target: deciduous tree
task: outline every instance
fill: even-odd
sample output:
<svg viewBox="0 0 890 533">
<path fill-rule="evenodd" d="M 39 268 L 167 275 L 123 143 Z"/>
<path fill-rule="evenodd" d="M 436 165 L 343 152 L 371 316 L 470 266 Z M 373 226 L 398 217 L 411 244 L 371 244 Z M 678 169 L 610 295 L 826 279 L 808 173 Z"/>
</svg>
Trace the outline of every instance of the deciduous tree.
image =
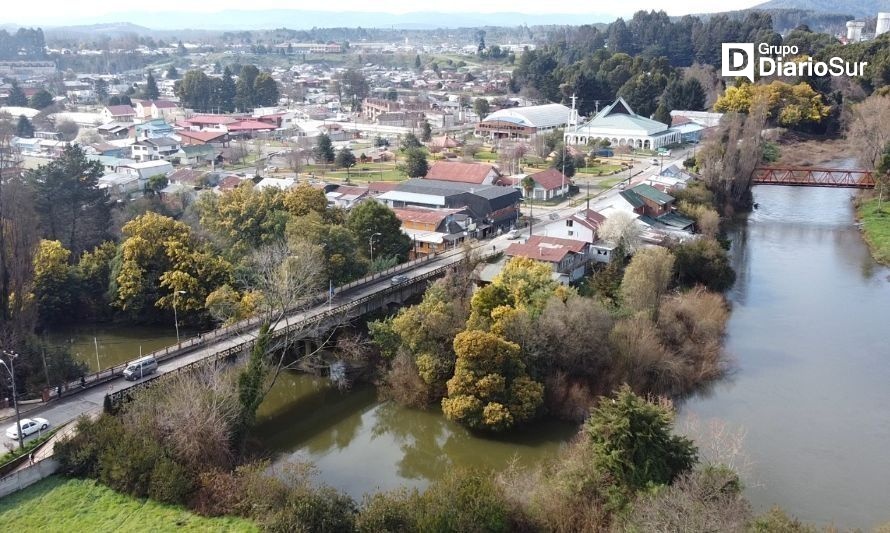
<svg viewBox="0 0 890 533">
<path fill-rule="evenodd" d="M 625 271 L 624 277 L 622 281 L 621 294 L 624 305 L 632 311 L 643 311 L 654 315 L 657 311 L 662 296 L 666 293 L 672 278 L 675 259 L 673 254 L 665 248 L 656 247 L 642 249 L 635 254 Z"/>
</svg>

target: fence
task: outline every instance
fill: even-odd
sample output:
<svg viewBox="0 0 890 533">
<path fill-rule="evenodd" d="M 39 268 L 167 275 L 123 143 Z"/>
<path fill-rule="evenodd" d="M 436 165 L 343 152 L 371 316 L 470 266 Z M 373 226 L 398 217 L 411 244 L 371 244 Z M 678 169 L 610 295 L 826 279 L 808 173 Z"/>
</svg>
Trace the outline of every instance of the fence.
<svg viewBox="0 0 890 533">
<path fill-rule="evenodd" d="M 327 310 L 311 314 L 292 324 L 285 324 L 285 327 L 270 331 L 273 338 L 303 330 L 311 324 L 321 324 L 328 319 L 345 316 L 351 311 L 377 299 L 385 300 L 388 295 L 402 291 L 405 287 L 412 286 L 442 275 L 450 269 L 456 268 L 455 263 L 450 263 L 400 283 L 392 285 L 374 293 Z M 254 339 L 248 339 L 199 360 L 140 382 L 126 388 L 107 394 L 105 400 L 105 408 L 107 412 L 114 409 L 121 403 L 128 400 L 133 392 L 152 386 L 161 380 L 245 351 L 252 346 Z M 483 260 L 491 259 L 495 254 L 489 253 L 482 256 Z M 261 320 L 251 319 L 251 324 L 258 327 Z"/>
<path fill-rule="evenodd" d="M 212 342 L 224 337 L 235 336 L 259 327 L 262 321 L 262 317 L 253 317 L 188 338 L 176 345 L 167 347 L 144 355 L 150 355 L 155 357 L 159 363 L 184 355 Z M 100 385 L 117 378 L 121 376 L 128 363 L 124 363 L 86 375 L 79 379 L 61 384 L 57 388 L 49 390 L 46 399 L 63 397 L 66 391 L 78 390 Z M 334 293 L 338 294 L 379 280 L 400 272 L 411 270 L 423 264 L 452 255 L 454 253 L 449 252 L 438 256 L 427 256 L 413 260 L 367 276 L 344 285 L 336 287 Z M 294 308 L 322 304 L 331 296 L 325 291 L 314 295 L 306 301 L 302 302 Z"/>
</svg>

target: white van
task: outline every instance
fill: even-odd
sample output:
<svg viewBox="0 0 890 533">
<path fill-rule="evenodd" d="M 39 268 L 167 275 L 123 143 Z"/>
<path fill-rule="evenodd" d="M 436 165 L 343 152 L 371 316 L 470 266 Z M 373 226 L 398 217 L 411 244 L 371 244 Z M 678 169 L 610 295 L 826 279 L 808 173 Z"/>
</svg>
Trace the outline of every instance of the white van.
<svg viewBox="0 0 890 533">
<path fill-rule="evenodd" d="M 123 373 L 126 380 L 137 380 L 153 373 L 157 370 L 158 364 L 154 356 L 146 356 L 128 364 Z"/>
</svg>

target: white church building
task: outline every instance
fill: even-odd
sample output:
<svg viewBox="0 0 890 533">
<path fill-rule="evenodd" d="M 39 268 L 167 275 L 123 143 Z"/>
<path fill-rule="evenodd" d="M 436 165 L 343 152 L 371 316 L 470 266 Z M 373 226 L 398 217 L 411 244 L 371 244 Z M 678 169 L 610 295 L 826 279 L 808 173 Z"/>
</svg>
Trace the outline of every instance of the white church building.
<svg viewBox="0 0 890 533">
<path fill-rule="evenodd" d="M 601 140 L 608 140 L 612 146 L 628 146 L 632 148 L 655 149 L 681 142 L 681 131 L 660 122 L 635 114 L 625 100 L 619 97 L 616 101 L 600 111 L 587 122 L 579 124 L 577 112 L 573 103 L 569 126 L 565 130 L 564 139 L 567 144 L 582 145 Z"/>
</svg>

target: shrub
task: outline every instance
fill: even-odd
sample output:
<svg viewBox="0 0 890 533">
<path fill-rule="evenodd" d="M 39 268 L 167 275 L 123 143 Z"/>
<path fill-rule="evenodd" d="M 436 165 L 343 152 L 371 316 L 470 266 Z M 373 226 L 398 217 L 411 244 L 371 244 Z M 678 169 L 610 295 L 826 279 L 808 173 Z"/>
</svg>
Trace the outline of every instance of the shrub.
<svg viewBox="0 0 890 533">
<path fill-rule="evenodd" d="M 585 430 L 591 444 L 591 451 L 597 463 L 614 476 L 620 489 L 635 491 L 653 485 L 669 484 L 681 474 L 689 470 L 697 462 L 697 450 L 691 440 L 685 437 L 672 434 L 674 413 L 671 405 L 663 402 L 653 403 L 633 393 L 628 386 L 623 386 L 614 398 L 603 398 L 586 423 Z"/>
<path fill-rule="evenodd" d="M 397 491 L 378 493 L 365 496 L 359 513 L 356 519 L 356 530 L 360 533 L 397 533 L 418 531 L 417 520 L 415 509 L 420 494 L 415 491 L 408 492 L 405 488 Z"/>
<path fill-rule="evenodd" d="M 99 477 L 100 458 L 106 447 L 117 439 L 124 429 L 119 420 L 109 415 L 102 415 L 97 420 L 92 420 L 84 416 L 77 421 L 76 432 L 73 436 L 60 438 L 54 446 L 54 455 L 60 466 L 60 471 L 67 476 L 86 478 L 95 478 Z"/>
<path fill-rule="evenodd" d="M 490 475 L 474 471 L 452 471 L 440 480 L 434 483 L 418 498 L 416 510 L 418 518 L 417 523 L 419 531 L 479 531 L 494 532 L 511 530 L 508 518 L 507 504 L 500 489 L 493 481 Z"/>
<path fill-rule="evenodd" d="M 183 504 L 195 485 L 192 474 L 180 465 L 169 458 L 161 458 L 155 465 L 151 473 L 150 484 L 148 494 L 151 498 L 161 502 L 173 504 Z"/>
<path fill-rule="evenodd" d="M 723 292 L 732 286 L 736 277 L 729 260 L 728 254 L 717 241 L 711 238 L 701 238 L 676 245 L 673 250 L 675 257 L 674 268 L 678 283 L 682 286 L 687 287 L 702 285 L 713 291 Z"/>
</svg>

